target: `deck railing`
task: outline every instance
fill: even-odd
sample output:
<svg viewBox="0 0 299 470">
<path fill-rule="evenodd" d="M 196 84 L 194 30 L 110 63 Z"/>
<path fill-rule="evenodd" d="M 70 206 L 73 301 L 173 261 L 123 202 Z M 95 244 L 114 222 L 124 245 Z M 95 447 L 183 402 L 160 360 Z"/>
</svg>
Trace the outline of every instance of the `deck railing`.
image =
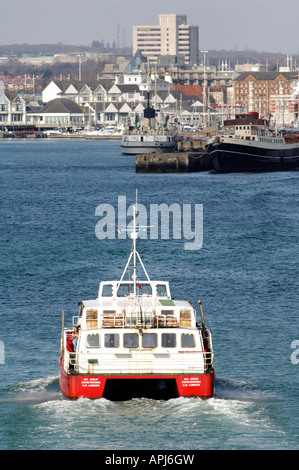
<svg viewBox="0 0 299 470">
<path fill-rule="evenodd" d="M 64 356 L 64 368 L 66 372 L 85 374 L 102 374 L 106 375 L 125 374 L 166 374 L 173 375 L 183 373 L 193 374 L 194 373 L 205 374 L 213 371 L 213 356 L 212 352 L 202 351 L 200 355 L 201 360 L 197 361 L 195 360 L 191 361 L 184 358 L 173 357 L 173 354 L 178 355 L 179 352 L 171 353 L 167 350 L 164 351 L 160 350 L 148 354 L 148 358 L 144 357 L 144 350 L 140 361 L 136 360 L 133 367 L 132 362 L 132 350 L 125 351 L 116 349 L 111 352 L 102 352 L 96 355 L 91 359 L 86 358 L 86 353 L 80 361 L 76 352 L 70 352 L 66 350 Z M 188 351 L 184 355 L 188 355 Z"/>
</svg>

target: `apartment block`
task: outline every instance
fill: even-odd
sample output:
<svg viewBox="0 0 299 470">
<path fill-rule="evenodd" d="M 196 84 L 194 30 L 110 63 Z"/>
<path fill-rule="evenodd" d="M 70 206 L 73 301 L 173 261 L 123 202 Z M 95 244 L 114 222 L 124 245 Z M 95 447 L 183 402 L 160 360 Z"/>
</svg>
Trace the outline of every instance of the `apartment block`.
<svg viewBox="0 0 299 470">
<path fill-rule="evenodd" d="M 180 55 L 184 56 L 185 63 L 191 65 L 198 64 L 199 59 L 198 36 L 198 26 L 187 25 L 187 15 L 167 14 L 160 14 L 158 18 L 160 24 L 148 26 L 133 26 L 133 55 L 138 49 L 152 63 L 156 63 L 159 55 L 171 55 L 173 56 Z"/>
</svg>

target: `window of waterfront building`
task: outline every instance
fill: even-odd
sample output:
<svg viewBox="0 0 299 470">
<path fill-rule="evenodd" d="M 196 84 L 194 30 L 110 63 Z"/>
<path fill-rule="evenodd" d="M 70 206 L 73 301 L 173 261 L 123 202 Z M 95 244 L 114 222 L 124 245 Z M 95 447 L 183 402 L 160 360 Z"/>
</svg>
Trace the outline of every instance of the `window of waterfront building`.
<svg viewBox="0 0 299 470">
<path fill-rule="evenodd" d="M 22 114 L 12 114 L 12 121 L 16 122 L 18 121 L 22 121 Z"/>
<path fill-rule="evenodd" d="M 83 122 L 81 117 L 79 116 L 71 116 L 70 121 L 72 123 L 81 124 L 79 123 Z"/>
<path fill-rule="evenodd" d="M 66 116 L 46 116 L 45 119 L 45 123 L 48 124 L 56 124 L 60 125 L 67 124 L 68 122 L 68 117 Z"/>
<path fill-rule="evenodd" d="M 144 333 L 142 336 L 142 346 L 145 348 L 153 348 L 157 347 L 157 334 L 155 333 Z"/>
<path fill-rule="evenodd" d="M 195 346 L 195 339 L 193 334 L 191 334 L 183 333 L 181 336 L 181 347 L 192 348 L 196 347 Z"/>
<path fill-rule="evenodd" d="M 99 334 L 88 334 L 86 338 L 86 346 L 87 348 L 96 347 L 100 347 L 100 339 Z"/>
<path fill-rule="evenodd" d="M 176 334 L 172 333 L 163 333 L 162 336 L 162 347 L 167 348 L 172 348 L 176 347 Z"/>
<path fill-rule="evenodd" d="M 115 120 L 115 113 L 111 113 L 107 112 L 109 113 L 105 113 L 105 118 L 107 121 L 111 121 Z"/>
<path fill-rule="evenodd" d="M 119 99 L 120 95 L 118 94 L 111 94 L 110 96 L 109 94 L 110 101 L 119 101 Z"/>
<path fill-rule="evenodd" d="M 138 340 L 139 336 L 138 333 L 125 333 L 123 337 L 123 346 L 126 348 L 137 348 L 138 346 Z"/>
<path fill-rule="evenodd" d="M 106 348 L 118 348 L 119 346 L 119 334 L 114 334 L 116 333 L 110 334 L 110 333 L 104 335 L 104 344 Z"/>
</svg>

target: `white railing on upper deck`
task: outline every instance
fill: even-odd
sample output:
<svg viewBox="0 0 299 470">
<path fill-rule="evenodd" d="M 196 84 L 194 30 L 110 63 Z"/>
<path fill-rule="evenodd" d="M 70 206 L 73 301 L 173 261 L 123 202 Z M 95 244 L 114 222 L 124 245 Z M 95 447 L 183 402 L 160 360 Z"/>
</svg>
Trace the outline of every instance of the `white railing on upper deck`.
<svg viewBox="0 0 299 470">
<path fill-rule="evenodd" d="M 118 374 L 122 375 L 147 374 L 167 374 L 172 375 L 186 373 L 194 373 L 205 374 L 213 371 L 213 352 L 197 351 L 191 360 L 191 353 L 187 352 L 180 354 L 180 352 L 169 352 L 168 350 L 149 353 L 147 359 L 143 351 L 142 353 L 142 360 L 134 360 L 132 351 L 116 350 L 112 352 L 101 352 L 100 354 L 94 355 L 93 359 L 88 359 L 85 354 L 80 356 L 77 352 L 70 352 L 66 350 L 64 356 L 64 370 L 68 373 L 114 375 Z"/>
<path fill-rule="evenodd" d="M 181 320 L 177 315 L 173 314 L 158 314 L 154 311 L 150 312 L 145 312 L 141 310 L 140 312 L 119 313 L 111 314 L 112 313 L 102 315 L 101 320 L 100 327 L 105 328 L 176 328 L 180 326 L 183 327 L 191 327 L 191 320 Z"/>
</svg>

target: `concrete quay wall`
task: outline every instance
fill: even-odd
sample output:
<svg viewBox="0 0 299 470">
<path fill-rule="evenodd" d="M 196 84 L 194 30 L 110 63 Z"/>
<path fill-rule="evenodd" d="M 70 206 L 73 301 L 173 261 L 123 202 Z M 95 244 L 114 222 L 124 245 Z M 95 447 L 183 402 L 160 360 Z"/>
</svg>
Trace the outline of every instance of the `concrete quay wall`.
<svg viewBox="0 0 299 470">
<path fill-rule="evenodd" d="M 166 153 L 161 154 L 159 153 L 149 153 L 136 155 L 135 160 L 135 165 L 136 173 L 158 173 L 181 172 L 186 172 L 207 171 L 213 169 L 208 153 L 204 151 L 199 152 L 188 152 Z"/>
</svg>

